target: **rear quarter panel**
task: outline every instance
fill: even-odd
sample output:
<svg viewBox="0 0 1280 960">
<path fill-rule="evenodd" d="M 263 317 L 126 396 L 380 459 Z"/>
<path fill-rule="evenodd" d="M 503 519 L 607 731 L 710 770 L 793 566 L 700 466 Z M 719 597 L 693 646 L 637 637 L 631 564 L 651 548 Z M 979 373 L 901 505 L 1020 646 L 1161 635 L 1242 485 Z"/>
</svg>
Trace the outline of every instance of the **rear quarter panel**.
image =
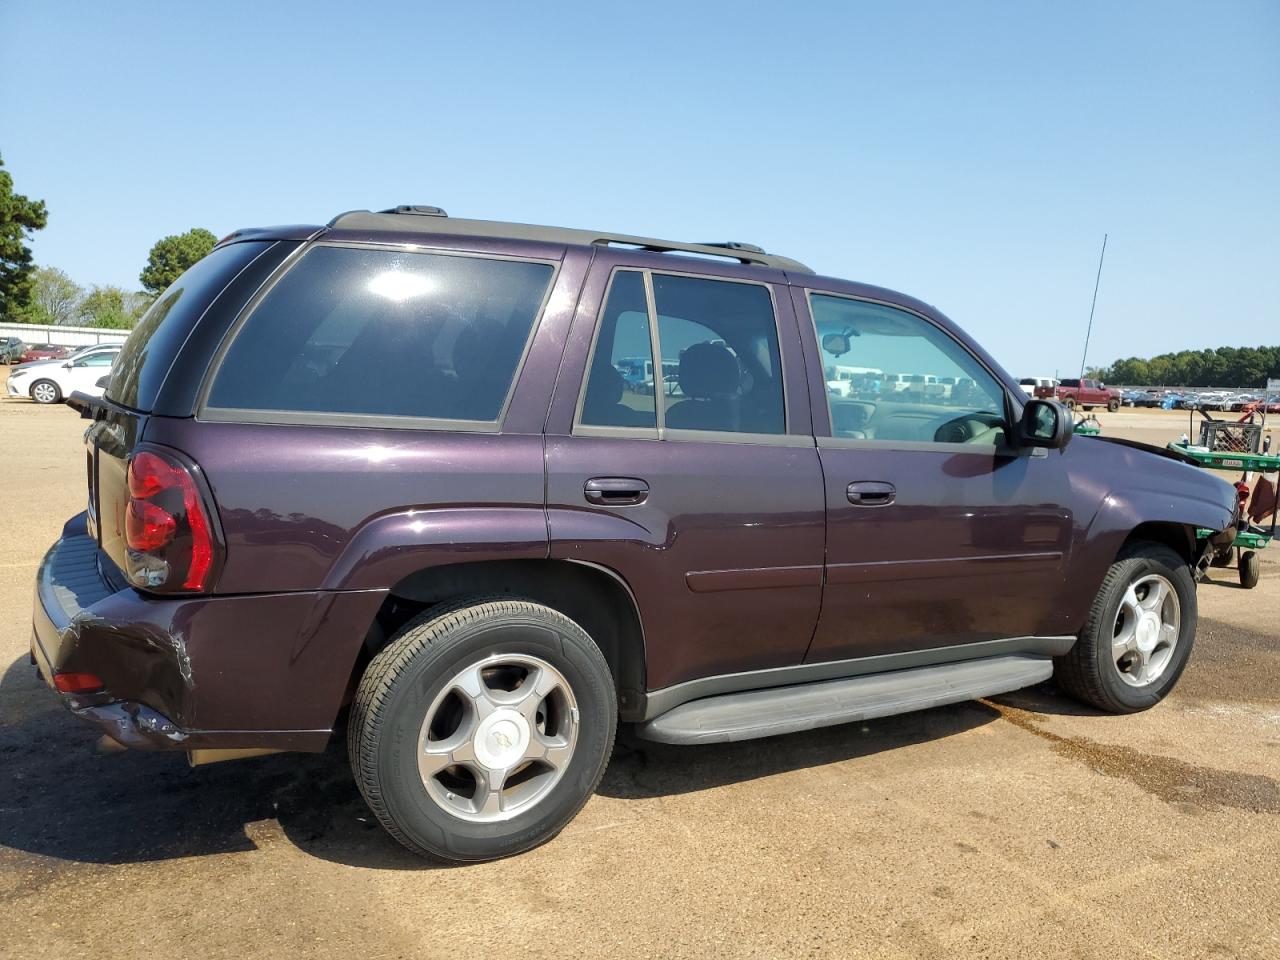
<svg viewBox="0 0 1280 960">
<path fill-rule="evenodd" d="M 543 444 L 540 436 L 501 435 L 287 425 L 203 423 L 152 418 L 146 439 L 178 448 L 199 463 L 209 481 L 223 527 L 228 555 L 215 591 L 234 594 L 299 591 L 388 588 L 403 575 L 430 564 L 468 560 L 546 557 L 547 539 L 543 497 Z"/>
</svg>

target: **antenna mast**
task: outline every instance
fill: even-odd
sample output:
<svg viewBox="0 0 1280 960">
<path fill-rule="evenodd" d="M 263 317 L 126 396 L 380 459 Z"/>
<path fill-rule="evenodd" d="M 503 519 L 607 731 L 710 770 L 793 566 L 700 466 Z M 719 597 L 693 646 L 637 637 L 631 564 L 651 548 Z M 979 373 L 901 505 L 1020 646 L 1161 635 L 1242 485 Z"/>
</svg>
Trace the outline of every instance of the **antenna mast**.
<svg viewBox="0 0 1280 960">
<path fill-rule="evenodd" d="M 1108 235 L 1104 233 L 1104 237 L 1095 282 L 1095 288 L 1092 300 L 1079 377 L 1083 380 L 1087 359 L 1087 355 L 1098 291 L 1100 283 L 1100 278 L 1107 242 Z"/>
</svg>

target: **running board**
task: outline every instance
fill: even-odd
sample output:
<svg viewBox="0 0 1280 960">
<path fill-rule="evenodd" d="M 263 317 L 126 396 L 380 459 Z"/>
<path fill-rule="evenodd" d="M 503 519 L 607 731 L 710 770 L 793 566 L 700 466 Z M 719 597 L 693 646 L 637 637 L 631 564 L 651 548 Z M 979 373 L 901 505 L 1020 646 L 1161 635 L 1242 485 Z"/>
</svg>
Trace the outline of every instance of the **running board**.
<svg viewBox="0 0 1280 960">
<path fill-rule="evenodd" d="M 878 674 L 715 696 L 690 701 L 638 726 L 637 734 L 645 739 L 674 744 L 693 744 L 746 740 L 893 715 L 1005 693 L 1042 682 L 1053 675 L 1052 659 L 1045 657 L 1012 655 L 920 667 Z"/>
</svg>

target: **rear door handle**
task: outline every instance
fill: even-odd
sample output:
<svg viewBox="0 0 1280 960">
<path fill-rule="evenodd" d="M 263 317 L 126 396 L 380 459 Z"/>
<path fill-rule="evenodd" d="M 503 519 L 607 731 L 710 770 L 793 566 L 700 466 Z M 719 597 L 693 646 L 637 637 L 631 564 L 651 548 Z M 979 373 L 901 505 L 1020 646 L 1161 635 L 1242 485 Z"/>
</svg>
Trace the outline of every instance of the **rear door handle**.
<svg viewBox="0 0 1280 960">
<path fill-rule="evenodd" d="M 896 489 L 892 483 L 880 481 L 857 481 L 849 484 L 846 492 L 848 501 L 852 504 L 858 506 L 885 506 L 893 503 L 896 497 Z"/>
<path fill-rule="evenodd" d="M 646 501 L 649 491 L 649 486 L 644 480 L 633 478 L 603 477 L 586 480 L 584 487 L 584 494 L 587 501 L 593 504 L 604 506 L 616 506 L 637 505 Z"/>
</svg>

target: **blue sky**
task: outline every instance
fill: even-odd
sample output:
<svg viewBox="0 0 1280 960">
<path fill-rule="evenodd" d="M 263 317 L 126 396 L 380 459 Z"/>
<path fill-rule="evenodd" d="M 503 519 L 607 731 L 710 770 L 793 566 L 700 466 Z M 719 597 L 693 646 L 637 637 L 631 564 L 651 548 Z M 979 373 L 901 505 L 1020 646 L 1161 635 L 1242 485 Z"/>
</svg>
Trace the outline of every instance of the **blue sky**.
<svg viewBox="0 0 1280 960">
<path fill-rule="evenodd" d="M 351 3 L 81 4 L 3 0 L 0 14 L 0 151 L 20 190 L 48 201 L 51 221 L 33 244 L 38 262 L 65 268 L 78 282 L 135 285 L 148 249 L 160 236 L 200 225 L 220 235 L 243 225 L 325 221 L 341 210 L 413 202 L 438 204 L 454 215 L 598 228 L 675 238 L 747 240 L 834 274 L 901 289 L 936 305 L 968 329 L 1016 375 L 1073 374 L 1078 367 L 1101 236 L 1110 234 L 1089 362 L 1177 349 L 1280 340 L 1280 3 L 977 3 L 609 4 Z"/>
</svg>

